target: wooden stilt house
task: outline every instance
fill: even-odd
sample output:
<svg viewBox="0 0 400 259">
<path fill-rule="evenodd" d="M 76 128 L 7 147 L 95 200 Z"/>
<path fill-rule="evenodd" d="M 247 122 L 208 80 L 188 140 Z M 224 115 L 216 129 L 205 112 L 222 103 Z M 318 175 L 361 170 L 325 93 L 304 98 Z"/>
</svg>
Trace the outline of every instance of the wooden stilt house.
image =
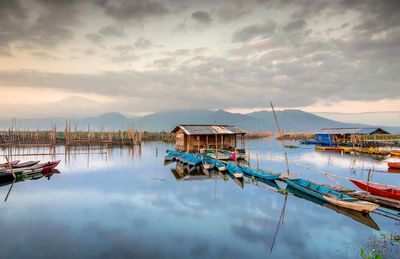
<svg viewBox="0 0 400 259">
<path fill-rule="evenodd" d="M 239 148 L 244 148 L 244 136 L 246 132 L 237 127 L 229 125 L 188 125 L 179 125 L 174 128 L 171 133 L 176 133 L 176 149 L 180 151 L 194 152 L 203 149 L 213 149 L 233 151 Z"/>
</svg>

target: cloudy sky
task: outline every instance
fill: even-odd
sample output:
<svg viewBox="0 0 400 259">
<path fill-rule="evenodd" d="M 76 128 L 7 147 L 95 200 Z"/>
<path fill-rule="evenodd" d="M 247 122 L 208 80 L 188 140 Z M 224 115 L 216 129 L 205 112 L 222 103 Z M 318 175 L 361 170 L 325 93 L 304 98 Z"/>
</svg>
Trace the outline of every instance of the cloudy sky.
<svg viewBox="0 0 400 259">
<path fill-rule="evenodd" d="M 51 0 L 13 1 L 0 1 L 0 88 L 2 100 L 0 104 L 0 117 L 20 117 L 66 115 L 77 117 L 111 111 L 117 111 L 130 115 L 175 109 L 223 109 L 242 112 L 267 107 L 270 100 L 280 107 L 301 108 L 307 111 L 334 112 L 400 111 L 400 1 L 360 0 L 349 1 L 273 0 L 163 0 L 108 0 L 78 1 Z"/>
</svg>

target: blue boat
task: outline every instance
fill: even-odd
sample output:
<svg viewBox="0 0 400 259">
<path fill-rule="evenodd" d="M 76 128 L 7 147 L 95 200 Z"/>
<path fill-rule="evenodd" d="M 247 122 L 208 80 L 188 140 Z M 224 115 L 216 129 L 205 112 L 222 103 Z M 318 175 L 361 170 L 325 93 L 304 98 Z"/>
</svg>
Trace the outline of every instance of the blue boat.
<svg viewBox="0 0 400 259">
<path fill-rule="evenodd" d="M 202 159 L 202 165 L 205 170 L 212 170 L 215 166 L 216 168 L 216 165 L 215 160 L 208 156 L 203 156 Z"/>
<path fill-rule="evenodd" d="M 314 183 L 310 181 L 303 179 L 300 178 L 296 179 L 286 179 L 285 181 L 289 186 L 321 200 L 326 201 L 337 206 L 346 208 L 362 212 L 368 213 L 378 208 L 379 205 L 372 203 L 356 199 L 348 195 L 339 192 L 322 185 Z"/>
<path fill-rule="evenodd" d="M 202 159 L 201 156 L 190 153 L 183 153 L 181 156 L 177 157 L 177 160 L 182 161 L 180 162 L 186 163 L 190 165 L 195 166 L 199 165 L 202 163 Z"/>
<path fill-rule="evenodd" d="M 263 171 L 254 169 L 241 165 L 239 165 L 239 167 L 244 174 L 249 176 L 253 176 L 256 178 L 268 180 L 277 180 L 279 179 L 281 174 L 277 173 L 270 173 Z"/>
<path fill-rule="evenodd" d="M 314 140 L 302 140 L 301 139 L 300 144 L 307 145 L 315 145 L 317 142 Z"/>
<path fill-rule="evenodd" d="M 175 161 L 177 157 L 181 156 L 183 154 L 182 152 L 178 152 L 173 150 L 167 150 L 167 154 L 164 158 L 164 162 L 167 163 L 169 163 Z"/>
<path fill-rule="evenodd" d="M 226 164 L 219 160 L 218 159 L 210 158 L 210 159 L 215 166 L 218 170 L 219 171 L 221 172 L 226 170 Z"/>
<path fill-rule="evenodd" d="M 243 173 L 241 169 L 237 166 L 234 164 L 230 162 L 228 162 L 226 168 L 229 174 L 234 177 L 237 178 L 243 178 Z"/>
</svg>

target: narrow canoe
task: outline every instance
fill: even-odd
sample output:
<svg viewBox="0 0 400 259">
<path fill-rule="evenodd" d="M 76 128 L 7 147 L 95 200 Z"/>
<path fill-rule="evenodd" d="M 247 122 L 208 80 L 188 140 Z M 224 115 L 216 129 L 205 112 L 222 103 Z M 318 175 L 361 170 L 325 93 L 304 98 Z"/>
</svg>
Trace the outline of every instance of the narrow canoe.
<svg viewBox="0 0 400 259">
<path fill-rule="evenodd" d="M 26 161 L 28 162 L 19 163 L 15 165 L 13 165 L 13 168 L 21 168 L 30 167 L 35 165 L 39 163 L 41 161 Z"/>
<path fill-rule="evenodd" d="M 229 162 L 226 167 L 226 170 L 227 168 L 229 174 L 236 178 L 243 178 L 243 173 L 239 167 L 234 164 L 230 162 Z"/>
<path fill-rule="evenodd" d="M 238 166 L 245 175 L 253 176 L 256 178 L 263 179 L 271 181 L 272 180 L 278 180 L 281 174 L 277 173 L 270 173 L 263 171 L 254 169 L 241 165 Z"/>
<path fill-rule="evenodd" d="M 225 163 L 224 163 L 221 161 L 220 160 L 211 158 L 213 162 L 215 165 L 215 166 L 218 170 L 219 171 L 221 172 L 226 170 L 226 166 Z"/>
<path fill-rule="evenodd" d="M 202 160 L 202 165 L 204 169 L 209 170 L 213 169 L 215 167 L 215 163 L 214 160 L 208 157 L 204 156 Z"/>
<path fill-rule="evenodd" d="M 0 174 L 10 174 L 14 173 L 15 174 L 21 174 L 25 173 L 28 174 L 37 173 L 48 172 L 55 168 L 61 161 L 62 160 L 59 160 L 55 161 L 44 163 L 34 165 L 29 167 L 15 168 L 12 169 L 12 173 L 10 169 L 0 170 Z"/>
<path fill-rule="evenodd" d="M 14 160 L 16 161 L 11 161 L 8 163 L 9 162 L 3 163 L 0 164 L 0 168 L 3 168 L 11 166 L 9 165 L 13 166 L 17 165 L 20 161 L 21 160 Z"/>
<path fill-rule="evenodd" d="M 389 168 L 400 169 L 400 162 L 389 162 L 388 165 Z"/>
<path fill-rule="evenodd" d="M 378 208 L 380 205 L 368 202 L 359 200 L 331 189 L 325 186 L 320 185 L 304 179 L 298 179 L 286 179 L 285 182 L 290 186 L 316 198 L 329 202 L 334 205 L 358 211 L 367 213 L 372 211 Z"/>
<path fill-rule="evenodd" d="M 350 179 L 351 183 L 352 182 L 361 189 L 368 192 L 373 195 L 384 197 L 397 200 L 400 200 L 400 187 L 398 188 L 390 187 L 383 184 L 371 183 L 353 179 Z"/>
</svg>

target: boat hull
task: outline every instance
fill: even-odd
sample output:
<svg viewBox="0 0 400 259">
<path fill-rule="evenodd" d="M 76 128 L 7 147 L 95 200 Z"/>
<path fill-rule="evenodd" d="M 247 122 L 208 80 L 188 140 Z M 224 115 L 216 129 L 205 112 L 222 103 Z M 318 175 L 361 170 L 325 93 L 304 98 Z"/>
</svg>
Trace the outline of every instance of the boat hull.
<svg viewBox="0 0 400 259">
<path fill-rule="evenodd" d="M 324 199 L 334 205 L 345 208 L 350 209 L 361 212 L 368 213 L 377 209 L 380 206 L 377 204 L 364 201 L 349 202 L 337 199 L 333 197 L 327 195 L 323 195 Z"/>
<path fill-rule="evenodd" d="M 346 208 L 361 212 L 370 212 L 374 210 L 380 205 L 372 203 L 358 200 L 344 194 L 342 194 L 325 186 L 320 185 L 303 179 L 286 179 L 285 181 L 289 186 L 321 200 L 326 201 L 337 206 Z"/>
<path fill-rule="evenodd" d="M 398 169 L 400 169 L 400 163 L 396 162 L 389 162 L 388 165 L 389 168 Z"/>
<path fill-rule="evenodd" d="M 400 200 L 400 189 L 389 188 L 384 185 L 377 184 L 373 183 L 369 183 L 353 179 L 350 179 L 351 183 L 352 182 L 361 189 L 368 192 L 373 195 L 384 197 L 396 200 Z"/>
</svg>

